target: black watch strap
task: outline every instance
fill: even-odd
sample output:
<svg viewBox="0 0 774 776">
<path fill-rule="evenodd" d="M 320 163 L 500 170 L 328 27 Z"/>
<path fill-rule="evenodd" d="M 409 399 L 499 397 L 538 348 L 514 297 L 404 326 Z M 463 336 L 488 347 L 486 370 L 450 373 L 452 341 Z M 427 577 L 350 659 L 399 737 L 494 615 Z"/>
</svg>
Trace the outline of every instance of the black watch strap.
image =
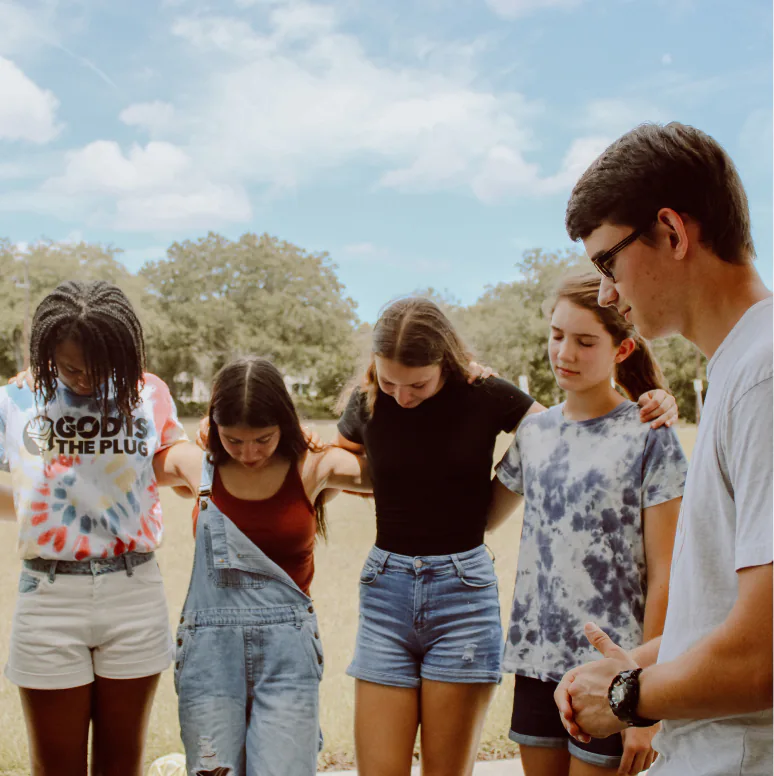
<svg viewBox="0 0 774 776">
<path fill-rule="evenodd" d="M 637 714 L 637 708 L 639 700 L 639 676 L 643 669 L 637 668 L 620 672 L 612 681 L 608 691 L 608 698 L 611 709 L 616 717 L 631 727 L 648 727 L 657 724 L 658 720 L 653 720 L 642 717 Z"/>
</svg>

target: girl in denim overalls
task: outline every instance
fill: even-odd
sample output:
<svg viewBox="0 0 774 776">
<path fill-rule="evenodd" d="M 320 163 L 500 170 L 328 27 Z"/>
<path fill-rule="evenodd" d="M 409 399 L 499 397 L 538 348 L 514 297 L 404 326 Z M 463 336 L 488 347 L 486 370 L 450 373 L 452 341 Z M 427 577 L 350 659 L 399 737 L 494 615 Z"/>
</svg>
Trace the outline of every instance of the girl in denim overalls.
<svg viewBox="0 0 774 776">
<path fill-rule="evenodd" d="M 362 459 L 336 448 L 310 450 L 279 371 L 267 361 L 250 357 L 227 365 L 215 378 L 209 413 L 208 455 L 189 443 L 171 451 L 165 462 L 166 472 L 199 498 L 194 512 L 196 543 L 193 571 L 178 630 L 175 675 L 181 728 L 189 774 L 214 773 L 302 776 L 315 773 L 319 746 L 318 691 L 323 669 L 323 656 L 315 610 L 309 593 L 316 535 L 326 535 L 322 493 L 324 487 L 370 491 Z"/>
</svg>

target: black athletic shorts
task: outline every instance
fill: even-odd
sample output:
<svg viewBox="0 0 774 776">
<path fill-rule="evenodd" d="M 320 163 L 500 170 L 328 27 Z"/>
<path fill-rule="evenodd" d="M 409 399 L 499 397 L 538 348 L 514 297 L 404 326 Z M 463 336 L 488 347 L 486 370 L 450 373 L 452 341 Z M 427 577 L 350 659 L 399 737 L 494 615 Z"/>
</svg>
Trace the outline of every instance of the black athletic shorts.
<svg viewBox="0 0 774 776">
<path fill-rule="evenodd" d="M 562 724 L 553 696 L 558 683 L 516 675 L 515 680 L 514 701 L 509 738 L 520 745 L 553 748 L 567 748 L 572 756 L 582 761 L 595 765 L 608 768 L 618 768 L 623 752 L 622 735 L 616 734 L 604 739 L 593 739 L 588 743 L 582 743 L 572 738 L 567 732 Z"/>
</svg>

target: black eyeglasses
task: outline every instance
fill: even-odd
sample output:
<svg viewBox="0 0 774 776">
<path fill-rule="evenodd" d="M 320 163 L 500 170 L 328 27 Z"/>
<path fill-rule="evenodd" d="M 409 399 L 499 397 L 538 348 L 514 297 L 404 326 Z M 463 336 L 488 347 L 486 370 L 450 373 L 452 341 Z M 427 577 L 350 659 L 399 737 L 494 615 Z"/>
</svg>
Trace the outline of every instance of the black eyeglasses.
<svg viewBox="0 0 774 776">
<path fill-rule="evenodd" d="M 605 277 L 615 281 L 615 279 L 611 269 L 612 261 L 617 254 L 635 241 L 650 228 L 650 223 L 646 226 L 636 230 L 608 250 L 602 253 L 597 255 L 591 259 L 593 265 L 597 271 Z"/>
</svg>

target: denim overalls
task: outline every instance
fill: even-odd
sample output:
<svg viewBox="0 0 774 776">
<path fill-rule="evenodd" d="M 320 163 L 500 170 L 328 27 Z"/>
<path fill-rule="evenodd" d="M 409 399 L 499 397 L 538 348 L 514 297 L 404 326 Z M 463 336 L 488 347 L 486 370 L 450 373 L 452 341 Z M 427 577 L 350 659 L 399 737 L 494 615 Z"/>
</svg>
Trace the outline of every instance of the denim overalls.
<svg viewBox="0 0 774 776">
<path fill-rule="evenodd" d="M 177 634 L 177 648 L 174 679 L 179 698 L 179 716 L 189 775 L 219 774 L 231 776 L 302 776 L 315 773 L 320 739 L 318 716 L 319 683 L 323 673 L 323 655 L 313 603 L 278 565 L 273 562 L 222 514 L 210 499 L 213 467 L 205 458 L 199 495 L 199 513 L 192 575 Z"/>
</svg>

